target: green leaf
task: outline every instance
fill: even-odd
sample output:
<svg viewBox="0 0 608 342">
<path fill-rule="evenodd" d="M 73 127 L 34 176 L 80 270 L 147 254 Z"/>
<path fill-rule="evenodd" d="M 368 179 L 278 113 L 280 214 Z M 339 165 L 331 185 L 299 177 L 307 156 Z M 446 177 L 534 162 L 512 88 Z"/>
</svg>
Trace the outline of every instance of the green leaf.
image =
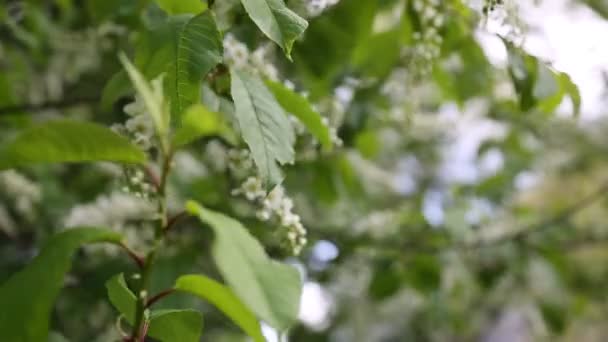
<svg viewBox="0 0 608 342">
<path fill-rule="evenodd" d="M 240 0 L 249 15 L 262 32 L 281 47 L 289 59 L 294 41 L 305 31 L 308 25 L 307 21 L 300 17 L 288 8 L 282 0 Z"/>
<path fill-rule="evenodd" d="M 204 106 L 200 104 L 196 104 L 188 108 L 183 116 L 181 126 L 175 133 L 173 137 L 173 147 L 180 147 L 186 145 L 199 138 L 214 135 L 221 135 L 227 140 L 234 143 L 236 139 L 233 133 L 223 120 L 220 114 L 209 110 Z"/>
<path fill-rule="evenodd" d="M 120 70 L 111 77 L 105 85 L 102 91 L 102 96 L 100 102 L 100 108 L 104 111 L 109 111 L 112 107 L 115 102 L 121 97 L 129 94 L 131 90 L 128 77 L 124 70 Z"/>
<path fill-rule="evenodd" d="M 174 37 L 175 53 L 168 69 L 167 83 L 171 100 L 171 112 L 174 117 L 180 117 L 185 110 L 193 104 L 201 102 L 201 86 L 202 78 L 214 67 L 222 61 L 222 45 L 221 38 L 214 19 L 210 12 L 206 12 L 191 18 L 182 16 L 171 19 L 174 30 Z"/>
<path fill-rule="evenodd" d="M 581 97 L 579 89 L 577 85 L 573 82 L 568 74 L 564 73 L 559 74 L 560 83 L 563 88 L 565 92 L 570 98 L 572 103 L 573 109 L 573 113 L 576 117 L 580 114 L 581 106 Z"/>
<path fill-rule="evenodd" d="M 291 266 L 274 261 L 268 257 L 260 243 L 237 221 L 220 213 L 209 210 L 190 200 L 187 204 L 187 210 L 212 228 L 215 234 L 215 238 L 211 252 L 221 274 L 235 294 L 257 315 L 264 321 L 278 330 L 283 331 L 291 326 L 295 321 L 297 317 L 301 292 L 301 281 L 298 271 Z"/>
<path fill-rule="evenodd" d="M 48 342 L 69 342 L 69 340 L 65 338 L 62 334 L 55 332 L 51 332 L 49 333 Z"/>
<path fill-rule="evenodd" d="M 244 139 L 251 151 L 255 163 L 264 182 L 266 189 L 270 189 L 281 182 L 282 176 L 276 161 L 281 164 L 292 163 L 294 159 L 294 151 L 293 146 L 295 137 L 291 123 L 281 107 L 259 77 L 245 71 L 231 70 L 232 83 L 231 88 L 232 97 L 235 103 L 236 116 Z"/>
<path fill-rule="evenodd" d="M 200 0 L 156 0 L 159 7 L 169 14 L 182 14 L 186 13 L 197 14 L 202 12 L 207 9 L 207 4 Z"/>
<path fill-rule="evenodd" d="M 307 99 L 291 90 L 279 83 L 271 81 L 266 81 L 266 84 L 272 92 L 279 103 L 286 111 L 297 117 L 318 140 L 321 143 L 325 150 L 331 150 L 332 148 L 331 136 L 329 128 L 326 124 L 323 123 L 321 115 L 313 109 Z"/>
<path fill-rule="evenodd" d="M 164 102 L 161 84 L 161 80 L 157 79 L 150 84 L 146 79 L 129 60 L 122 52 L 119 57 L 133 85 L 138 93 L 142 98 L 145 107 L 154 122 L 159 137 L 162 143 L 167 135 L 169 127 L 170 117 L 169 113 Z"/>
<path fill-rule="evenodd" d="M 137 297 L 129 290 L 122 273 L 120 273 L 109 279 L 105 285 L 108 293 L 108 297 L 113 306 L 124 316 L 126 321 L 132 323 L 135 321 Z"/>
<path fill-rule="evenodd" d="M 56 120 L 43 123 L 29 128 L 20 133 L 13 141 L 0 148 L 0 170 L 12 168 L 31 164 L 65 162 L 105 161 L 112 161 L 126 163 L 143 163 L 146 159 L 145 154 L 125 138 L 105 127 L 93 123 L 64 120 Z"/>
<path fill-rule="evenodd" d="M 150 325 L 148 335 L 162 342 L 199 342 L 200 340 L 203 327 L 203 319 L 200 312 L 193 310 L 159 310 L 151 312 Z"/>
<path fill-rule="evenodd" d="M 107 242 L 120 243 L 121 235 L 109 230 L 92 228 L 75 228 L 60 233 L 52 237 L 33 261 L 22 270 L 15 274 L 0 287 L 0 330 L 3 341 L 20 342 L 46 341 L 49 333 L 49 318 L 54 301 L 62 287 L 65 274 L 69 271 L 73 254 L 82 244 L 97 242 Z"/>
<path fill-rule="evenodd" d="M 212 279 L 202 275 L 183 275 L 176 282 L 175 289 L 181 291 L 187 292 L 210 302 L 229 317 L 251 337 L 256 342 L 264 342 L 265 340 L 262 334 L 260 325 L 255 316 L 230 289 Z"/>
<path fill-rule="evenodd" d="M 148 333 L 150 336 L 163 342 L 179 342 L 183 341 L 190 342 L 199 342 L 203 324 L 202 316 L 199 312 L 192 310 L 159 310 L 151 312 L 150 319 L 150 327 Z M 132 325 L 135 320 L 136 306 L 137 298 L 128 287 L 122 273 L 113 277 L 106 282 L 106 287 L 108 292 L 108 296 L 112 305 L 126 318 L 124 319 Z"/>
</svg>

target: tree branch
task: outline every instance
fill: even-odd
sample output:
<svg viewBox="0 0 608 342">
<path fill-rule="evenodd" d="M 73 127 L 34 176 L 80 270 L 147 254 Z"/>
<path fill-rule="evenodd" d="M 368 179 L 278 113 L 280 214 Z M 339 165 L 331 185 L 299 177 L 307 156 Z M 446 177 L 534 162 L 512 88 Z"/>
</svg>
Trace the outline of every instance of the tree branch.
<svg viewBox="0 0 608 342">
<path fill-rule="evenodd" d="M 30 112 L 35 112 L 52 109 L 63 109 L 76 106 L 83 105 L 91 105 L 100 101 L 99 97 L 95 96 L 96 97 L 87 97 L 68 99 L 63 99 L 56 101 L 50 101 L 37 104 L 22 104 L 12 105 L 4 107 L 0 107 L 0 115 L 20 114 Z"/>
</svg>

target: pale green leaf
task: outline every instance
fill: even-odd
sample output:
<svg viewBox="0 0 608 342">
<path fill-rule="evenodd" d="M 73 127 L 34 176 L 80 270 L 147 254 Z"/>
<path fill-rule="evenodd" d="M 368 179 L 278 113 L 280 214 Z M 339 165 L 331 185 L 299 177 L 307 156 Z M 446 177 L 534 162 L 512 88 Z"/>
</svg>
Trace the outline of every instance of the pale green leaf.
<svg viewBox="0 0 608 342">
<path fill-rule="evenodd" d="M 187 210 L 213 229 L 215 237 L 211 251 L 214 260 L 221 274 L 229 286 L 240 299 L 261 319 L 278 330 L 283 331 L 291 326 L 296 321 L 301 293 L 301 281 L 299 273 L 294 267 L 271 260 L 267 255 L 259 242 L 237 221 L 225 215 L 207 209 L 190 200 L 187 204 Z"/>
<path fill-rule="evenodd" d="M 200 342 L 203 325 L 203 319 L 201 313 L 196 310 L 162 310 L 152 311 L 150 321 L 150 326 L 148 331 L 148 335 L 162 342 Z"/>
<path fill-rule="evenodd" d="M 326 150 L 331 150 L 332 146 L 330 131 L 328 126 L 323 123 L 321 115 L 313 109 L 311 105 L 307 99 L 279 83 L 271 81 L 266 81 L 266 84 L 273 93 L 276 99 L 285 110 L 299 119 L 306 127 L 319 141 Z"/>
<path fill-rule="evenodd" d="M 203 77 L 222 60 L 222 42 L 213 17 L 209 11 L 193 17 L 181 16 L 170 19 L 174 34 L 175 55 L 168 65 L 167 76 L 167 81 L 171 102 L 171 112 L 174 117 L 180 117 L 185 110 L 193 104 L 201 103 L 201 85 Z"/>
<path fill-rule="evenodd" d="M 122 314 L 127 322 L 132 323 L 135 321 L 137 297 L 129 290 L 122 273 L 120 273 L 109 279 L 105 285 L 108 293 L 108 297 L 113 306 Z"/>
<path fill-rule="evenodd" d="M 66 120 L 56 120 L 33 126 L 23 131 L 12 141 L 0 148 L 0 170 L 12 168 L 31 164 L 65 162 L 108 161 L 127 163 L 143 163 L 146 159 L 145 154 L 138 148 L 123 137 L 103 126 L 92 123 Z"/>
<path fill-rule="evenodd" d="M 137 92 L 141 97 L 147 112 L 149 113 L 155 125 L 158 135 L 162 142 L 166 136 L 169 128 L 170 116 L 163 99 L 162 87 L 160 86 L 162 78 L 149 83 L 145 78 L 122 52 L 119 57 L 131 81 Z"/>
<path fill-rule="evenodd" d="M 150 336 L 163 342 L 199 342 L 203 324 L 202 316 L 199 312 L 192 310 L 158 310 L 152 312 L 150 316 L 150 326 L 148 333 Z M 118 274 L 106 282 L 106 287 L 108 292 L 108 296 L 112 304 L 124 317 L 127 322 L 131 324 L 135 321 L 136 305 L 137 299 L 127 286 L 122 273 Z"/>
<path fill-rule="evenodd" d="M 308 25 L 307 21 L 299 16 L 288 8 L 282 0 L 240 0 L 249 15 L 262 32 L 281 47 L 289 58 L 294 41 L 305 31 Z"/>
<path fill-rule="evenodd" d="M 577 117 L 580 113 L 581 107 L 581 97 L 579 89 L 577 85 L 573 82 L 568 74 L 564 73 L 559 73 L 560 82 L 566 93 L 570 97 L 572 104 L 573 110 L 573 114 Z"/>
<path fill-rule="evenodd" d="M 295 139 L 292 125 L 281 107 L 260 78 L 246 71 L 231 70 L 232 83 L 231 88 L 232 97 L 234 101 L 237 120 L 244 139 L 251 151 L 255 163 L 267 189 L 271 189 L 283 179 L 276 161 L 281 164 L 292 163 L 294 159 L 294 151 L 293 146 Z"/>
<path fill-rule="evenodd" d="M 195 104 L 188 108 L 182 118 L 181 126 L 175 133 L 173 137 L 173 147 L 181 147 L 199 138 L 214 135 L 220 135 L 229 141 L 234 142 L 235 138 L 233 133 L 223 120 L 219 113 L 211 111 L 201 104 Z"/>
<path fill-rule="evenodd" d="M 0 333 L 3 341 L 22 342 L 44 341 L 48 339 L 50 314 L 54 302 L 63 284 L 64 277 L 70 268 L 73 254 L 82 244 L 97 242 L 106 242 L 119 243 L 122 237 L 113 231 L 94 228 L 74 228 L 53 236 L 32 262 L 22 270 L 15 274 L 0 287 Z"/>
<path fill-rule="evenodd" d="M 186 275 L 180 277 L 176 282 L 175 289 L 193 294 L 198 297 L 210 302 L 231 319 L 249 335 L 256 342 L 264 342 L 265 340 L 262 334 L 260 325 L 255 316 L 230 289 L 212 279 L 202 275 Z"/>
<path fill-rule="evenodd" d="M 202 12 L 207 9 L 206 3 L 201 0 L 156 0 L 159 7 L 169 14 L 182 14 L 186 13 L 197 14 Z"/>
</svg>

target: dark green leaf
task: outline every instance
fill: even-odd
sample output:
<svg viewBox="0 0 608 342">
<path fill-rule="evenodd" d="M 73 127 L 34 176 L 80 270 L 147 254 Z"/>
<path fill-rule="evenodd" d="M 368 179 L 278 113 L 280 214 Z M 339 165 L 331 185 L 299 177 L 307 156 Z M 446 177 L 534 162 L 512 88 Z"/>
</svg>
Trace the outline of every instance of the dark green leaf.
<svg viewBox="0 0 608 342">
<path fill-rule="evenodd" d="M 289 58 L 294 41 L 306 30 L 308 25 L 307 21 L 300 17 L 288 8 L 282 0 L 240 0 L 249 15 L 263 33 L 280 46 Z"/>
<path fill-rule="evenodd" d="M 100 101 L 100 106 L 103 111 L 109 111 L 114 103 L 121 97 L 129 94 L 131 90 L 130 82 L 126 73 L 124 70 L 120 70 L 110 78 L 104 87 L 102 91 L 102 97 Z"/>
<path fill-rule="evenodd" d="M 103 161 L 112 161 L 126 163 L 143 163 L 146 159 L 145 154 L 125 138 L 105 127 L 93 123 L 63 120 L 57 120 L 34 126 L 22 132 L 11 142 L 0 149 L 0 170 L 32 164 L 45 163 L 70 162 Z"/>
<path fill-rule="evenodd" d="M 201 82 L 203 77 L 222 60 L 222 42 L 213 17 L 209 11 L 191 18 L 183 16 L 172 18 L 174 37 L 175 54 L 169 64 L 167 72 L 167 81 L 171 102 L 171 111 L 174 118 L 183 115 L 184 111 L 193 104 L 201 102 Z"/>
<path fill-rule="evenodd" d="M 230 318 L 250 336 L 256 342 L 264 342 L 265 340 L 262 334 L 260 325 L 255 316 L 230 289 L 210 278 L 200 275 L 185 275 L 178 279 L 175 286 L 176 290 L 187 292 L 210 302 Z"/>
<path fill-rule="evenodd" d="M 159 7 L 169 14 L 182 14 L 186 13 L 197 14 L 207 10 L 207 4 L 200 0 L 156 0 Z"/>
<path fill-rule="evenodd" d="M 121 239 L 120 235 L 112 231 L 93 228 L 74 228 L 56 235 L 46 244 L 39 254 L 26 268 L 15 274 L 0 287 L 0 330 L 3 341 L 20 342 L 44 341 L 48 339 L 49 328 L 49 318 L 54 301 L 62 287 L 65 274 L 69 271 L 73 254 L 82 244 L 97 242 L 107 242 L 118 243 Z"/>
<path fill-rule="evenodd" d="M 236 115 L 243 137 L 250 149 L 255 163 L 267 189 L 270 189 L 281 182 L 282 178 L 280 170 L 276 162 L 281 164 L 292 163 L 294 159 L 294 151 L 293 146 L 295 137 L 291 123 L 281 107 L 259 77 L 245 71 L 231 70 L 232 84 L 232 96 L 235 103 Z"/>
<path fill-rule="evenodd" d="M 187 210 L 211 227 L 215 234 L 215 238 L 211 252 L 220 272 L 230 287 L 245 304 L 263 320 L 273 327 L 282 331 L 290 327 L 295 321 L 297 317 L 301 292 L 301 282 L 299 273 L 295 268 L 272 260 L 268 257 L 259 242 L 237 221 L 220 213 L 214 212 L 205 208 L 190 200 L 187 204 Z"/>
<path fill-rule="evenodd" d="M 291 90 L 279 83 L 270 81 L 266 81 L 266 84 L 273 93 L 276 99 L 285 110 L 299 119 L 307 128 L 321 143 L 326 150 L 331 150 L 332 146 L 330 131 L 328 126 L 323 123 L 321 115 L 313 109 L 307 99 Z"/>
</svg>

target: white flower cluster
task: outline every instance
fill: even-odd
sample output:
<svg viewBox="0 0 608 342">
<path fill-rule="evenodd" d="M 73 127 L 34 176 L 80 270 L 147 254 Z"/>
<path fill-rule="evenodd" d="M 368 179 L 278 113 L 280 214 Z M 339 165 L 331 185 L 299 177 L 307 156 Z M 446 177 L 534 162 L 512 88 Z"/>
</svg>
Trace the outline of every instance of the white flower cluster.
<svg viewBox="0 0 608 342">
<path fill-rule="evenodd" d="M 298 255 L 307 243 L 306 230 L 301 222 L 300 216 L 293 212 L 293 200 L 286 195 L 285 190 L 281 185 L 276 186 L 267 196 L 263 188 L 261 179 L 257 177 L 249 176 L 242 184 L 240 188 L 233 190 L 233 195 L 243 195 L 251 202 L 259 203 L 261 207 L 257 210 L 256 215 L 260 220 L 265 221 L 276 220 L 283 229 L 285 241 L 294 255 Z"/>
<path fill-rule="evenodd" d="M 505 0 L 485 0 L 484 3 L 482 10 L 483 14 L 487 15 L 491 12 L 493 11 L 499 6 L 503 5 L 504 1 Z"/>
<path fill-rule="evenodd" d="M 124 166 L 123 170 L 125 178 L 124 177 L 125 183 L 121 190 L 126 193 L 129 193 L 135 196 L 135 197 L 147 200 L 153 198 L 157 194 L 155 186 L 148 181 L 145 176 L 144 172 L 141 168 L 137 167 L 128 167 Z"/>
<path fill-rule="evenodd" d="M 13 170 L 0 172 L 0 188 L 14 203 L 15 209 L 21 214 L 28 217 L 32 214 L 34 209 L 33 206 L 37 203 L 39 203 L 42 197 L 42 192 L 39 186 L 18 172 Z"/>
<path fill-rule="evenodd" d="M 420 26 L 420 30 L 414 33 L 413 37 L 415 46 L 413 53 L 413 70 L 420 76 L 428 75 L 432 69 L 432 65 L 436 59 L 440 56 L 442 39 L 440 31 L 444 24 L 445 18 L 444 14 L 441 12 L 442 8 L 442 0 L 414 0 L 413 4 L 413 8 L 416 12 L 419 19 Z"/>
<path fill-rule="evenodd" d="M 331 7 L 337 4 L 340 0 L 304 0 L 304 6 L 306 10 L 306 17 L 314 17 L 318 16 Z"/>
<path fill-rule="evenodd" d="M 154 124 L 147 112 L 140 96 L 136 95 L 134 101 L 124 106 L 123 111 L 131 117 L 124 124 L 116 124 L 112 125 L 112 129 L 118 133 L 128 137 L 145 152 L 156 146 L 155 135 L 155 129 Z M 158 79 L 153 81 L 154 82 L 160 81 Z"/>
<path fill-rule="evenodd" d="M 232 174 L 238 179 L 245 179 L 238 188 L 232 190 L 232 195 L 237 196 L 241 195 L 251 202 L 258 206 L 256 216 L 263 221 L 277 221 L 283 229 L 279 233 L 284 237 L 287 244 L 294 255 L 298 255 L 306 244 L 306 231 L 300 220 L 300 216 L 293 212 L 293 202 L 287 195 L 284 188 L 280 185 L 267 194 L 263 186 L 262 180 L 256 176 L 251 176 L 254 165 L 250 153 L 247 149 L 232 149 L 228 151 L 228 167 Z"/>
<path fill-rule="evenodd" d="M 80 226 L 98 226 L 111 228 L 122 233 L 125 237 L 134 247 L 144 249 L 147 241 L 153 237 L 151 229 L 137 229 L 137 225 L 132 224 L 138 221 L 147 221 L 155 218 L 155 205 L 148 201 L 120 192 L 114 192 L 108 195 L 102 195 L 96 198 L 94 202 L 73 207 L 64 220 L 64 226 L 68 228 Z M 115 252 L 115 249 L 106 249 L 110 252 Z"/>
<path fill-rule="evenodd" d="M 224 61 L 233 67 L 241 69 L 249 69 L 269 79 L 276 81 L 278 80 L 278 71 L 273 63 L 268 62 L 271 58 L 274 47 L 270 43 L 264 44 L 259 47 L 252 53 L 245 44 L 239 41 L 233 34 L 229 33 L 224 36 L 223 44 L 224 52 Z"/>
</svg>

